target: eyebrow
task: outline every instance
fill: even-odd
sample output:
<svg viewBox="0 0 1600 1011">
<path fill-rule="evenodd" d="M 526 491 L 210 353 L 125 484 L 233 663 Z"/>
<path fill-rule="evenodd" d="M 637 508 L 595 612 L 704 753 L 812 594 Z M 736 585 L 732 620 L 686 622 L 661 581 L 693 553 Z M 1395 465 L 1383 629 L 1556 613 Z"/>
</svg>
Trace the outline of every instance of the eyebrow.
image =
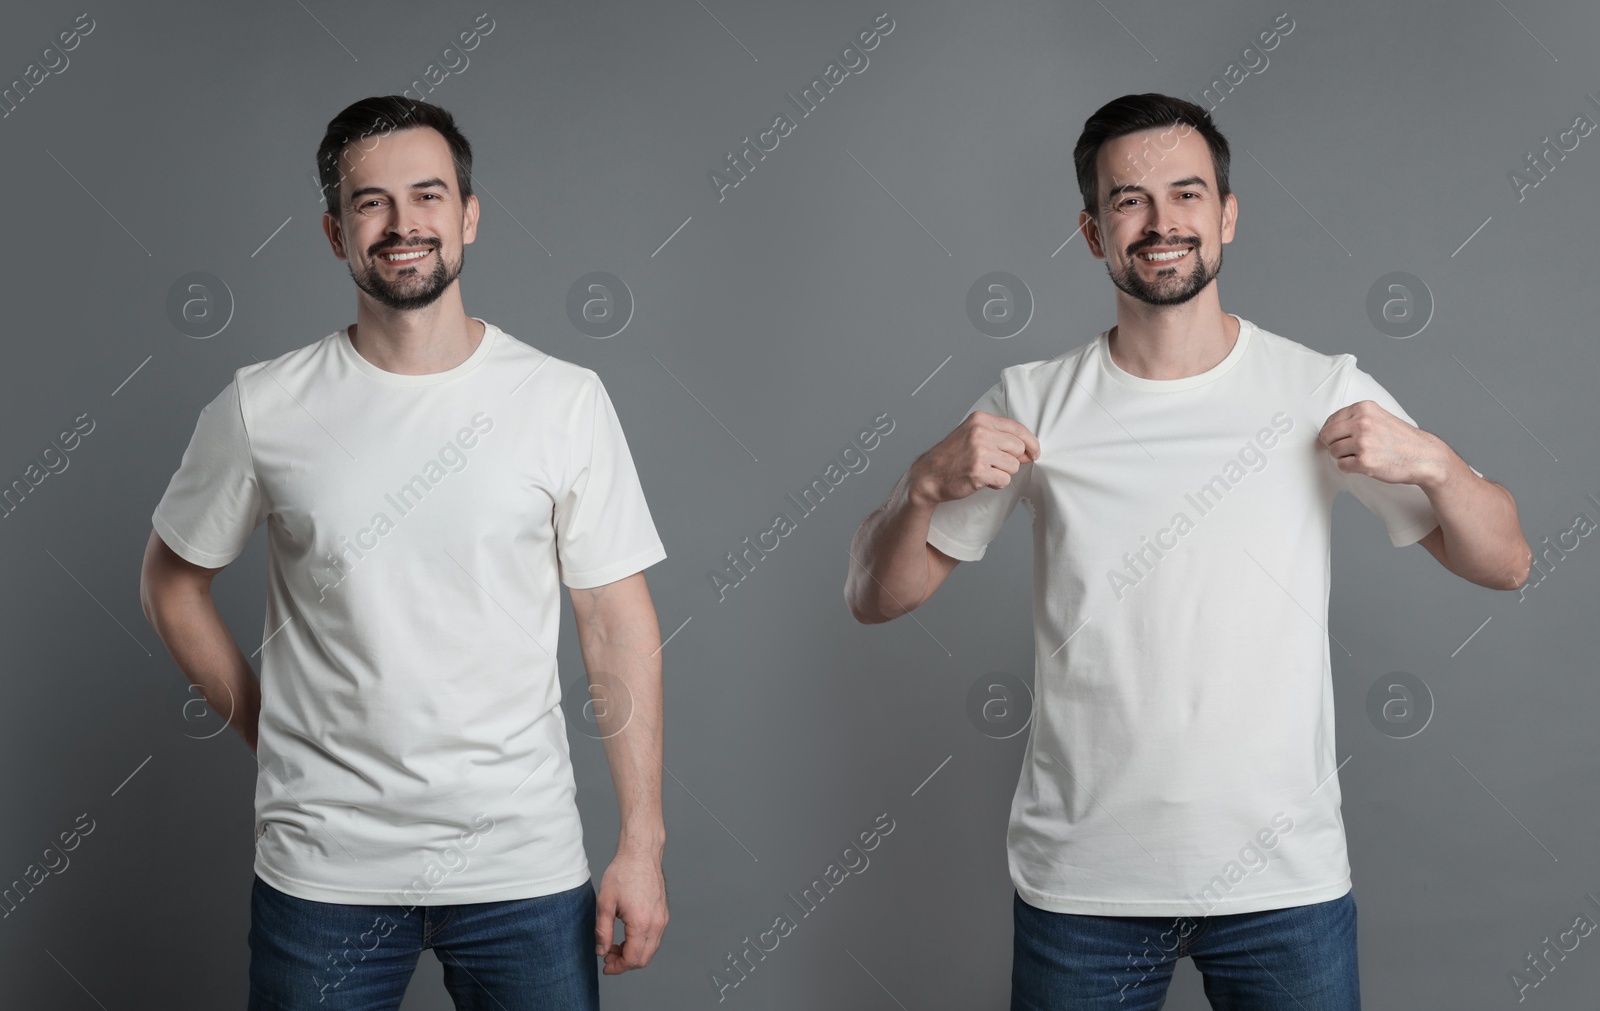
<svg viewBox="0 0 1600 1011">
<path fill-rule="evenodd" d="M 1114 186 L 1110 189 L 1107 196 L 1108 201 L 1113 200 L 1120 195 L 1127 192 L 1135 192 L 1149 196 L 1149 190 L 1137 183 L 1128 183 Z M 1196 176 L 1191 176 L 1170 183 L 1168 188 L 1198 188 L 1209 192 L 1209 186 L 1203 178 Z"/>
<path fill-rule="evenodd" d="M 426 189 L 441 189 L 449 193 L 450 188 L 443 179 L 435 177 L 411 184 L 410 189 L 414 191 Z M 373 186 L 366 186 L 352 192 L 348 199 L 351 204 L 366 196 L 373 195 L 389 195 L 389 191 L 381 187 Z"/>
</svg>

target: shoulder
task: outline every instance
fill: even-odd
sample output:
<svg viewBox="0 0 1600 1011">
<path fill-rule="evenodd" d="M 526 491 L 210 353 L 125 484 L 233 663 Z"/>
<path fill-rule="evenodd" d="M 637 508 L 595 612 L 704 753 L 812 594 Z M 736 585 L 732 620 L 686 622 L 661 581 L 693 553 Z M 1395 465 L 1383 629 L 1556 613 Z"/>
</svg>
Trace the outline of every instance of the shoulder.
<svg viewBox="0 0 1600 1011">
<path fill-rule="evenodd" d="M 1061 386 L 1071 384 L 1093 346 L 1092 340 L 1052 358 L 1016 364 L 1003 368 L 997 385 L 1008 403 L 1019 408 L 1051 400 Z"/>
<path fill-rule="evenodd" d="M 1252 340 L 1263 353 L 1284 363 L 1314 367 L 1330 367 L 1345 359 L 1354 362 L 1354 356 L 1345 353 L 1327 354 L 1247 320 L 1253 334 Z"/>
<path fill-rule="evenodd" d="M 1252 355 L 1272 376 L 1273 380 L 1288 389 L 1305 391 L 1306 395 L 1318 398 L 1334 398 L 1341 394 L 1356 370 L 1356 355 L 1345 353 L 1328 354 L 1252 323 Z"/>
<path fill-rule="evenodd" d="M 593 369 L 552 355 L 503 331 L 497 331 L 495 344 L 485 365 L 492 370 L 495 385 L 506 391 L 518 415 L 539 426 L 547 426 L 553 431 L 585 430 L 603 417 L 614 414 L 615 410 L 601 376 Z"/>
<path fill-rule="evenodd" d="M 587 367 L 556 357 L 496 327 L 496 342 L 491 359 L 494 365 L 515 383 L 520 383 L 519 393 L 526 392 L 531 385 L 544 396 L 564 394 L 571 396 L 588 395 L 593 389 L 603 385 L 597 372 Z"/>
<path fill-rule="evenodd" d="M 330 356 L 339 353 L 334 341 L 343 339 L 343 327 L 316 341 L 306 344 L 263 361 L 255 361 L 236 369 L 230 382 L 222 389 L 214 402 L 225 403 L 247 419 L 251 417 L 252 404 L 269 404 L 285 390 L 295 393 L 305 391 L 318 375 L 325 373 Z"/>
<path fill-rule="evenodd" d="M 325 369 L 330 357 L 339 354 L 335 341 L 344 339 L 344 327 L 317 340 L 263 361 L 253 362 L 237 369 L 234 374 L 234 386 L 239 397 L 248 401 L 251 393 L 273 386 L 297 386 Z"/>
</svg>

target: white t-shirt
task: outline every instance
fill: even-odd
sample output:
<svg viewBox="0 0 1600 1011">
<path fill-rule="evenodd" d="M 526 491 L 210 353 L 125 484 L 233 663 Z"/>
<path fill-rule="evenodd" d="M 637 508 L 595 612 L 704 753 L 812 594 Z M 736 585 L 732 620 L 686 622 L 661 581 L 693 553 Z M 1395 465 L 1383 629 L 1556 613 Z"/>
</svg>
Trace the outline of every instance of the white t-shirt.
<svg viewBox="0 0 1600 1011">
<path fill-rule="evenodd" d="M 426 375 L 390 374 L 359 356 L 344 329 L 265 363 L 245 366 L 207 407 L 152 522 L 171 549 L 201 567 L 221 567 L 238 556 L 256 525 L 268 523 L 268 598 L 261 653 L 255 872 L 291 896 L 334 903 L 424 905 L 495 901 L 552 894 L 589 880 L 562 709 L 556 657 L 561 588 L 597 586 L 628 576 L 665 557 L 614 409 L 596 372 L 545 354 L 489 324 L 471 356 L 450 370 Z"/>
<path fill-rule="evenodd" d="M 1107 333 L 1052 360 L 1015 365 L 971 408 L 1015 419 L 1037 435 L 1042 458 L 1022 466 L 1006 489 L 985 489 L 935 508 L 927 541 L 953 558 L 977 561 L 1020 499 L 1033 517 L 1035 652 L 1033 722 L 1011 811 L 1008 838 L 1009 873 L 1023 901 L 1051 912 L 1174 917 L 1247 912 L 1337 899 L 1351 888 L 1340 805 L 1327 622 L 1331 512 L 1337 493 L 1347 489 L 1384 522 L 1393 546 L 1412 544 L 1439 524 L 1423 490 L 1341 471 L 1316 438 L 1331 413 L 1368 398 L 1408 423 L 1416 424 L 1350 354 L 1327 356 L 1237 318 L 1241 329 L 1230 354 L 1204 373 L 1171 381 L 1139 378 L 1118 367 L 1107 352 Z"/>
</svg>

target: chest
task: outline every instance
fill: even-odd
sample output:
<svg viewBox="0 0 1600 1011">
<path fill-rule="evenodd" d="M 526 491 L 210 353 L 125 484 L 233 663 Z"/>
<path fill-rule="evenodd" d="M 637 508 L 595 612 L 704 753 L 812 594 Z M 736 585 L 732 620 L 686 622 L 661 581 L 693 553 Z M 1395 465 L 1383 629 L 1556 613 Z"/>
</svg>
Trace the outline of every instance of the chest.
<svg viewBox="0 0 1600 1011">
<path fill-rule="evenodd" d="M 523 538 L 550 540 L 553 507 L 566 467 L 562 444 L 510 419 L 447 404 L 432 410 L 414 410 L 364 417 L 359 422 L 328 425 L 309 419 L 287 422 L 256 440 L 258 473 L 282 550 L 309 555 L 337 554 L 351 546 L 367 551 L 380 543 L 490 541 Z"/>
<path fill-rule="evenodd" d="M 1169 405 L 1145 403 L 1117 411 L 1098 403 L 1076 404 L 1041 429 L 1042 458 L 1035 463 L 1026 493 L 1036 526 L 1068 542 L 1080 554 L 1167 529 L 1169 540 L 1204 526 L 1215 532 L 1269 540 L 1277 530 L 1287 537 L 1302 536 L 1306 517 L 1327 513 L 1340 488 L 1340 474 L 1317 437 L 1324 421 L 1308 408 L 1268 403 L 1213 405 L 1204 410 L 1173 410 Z"/>
</svg>

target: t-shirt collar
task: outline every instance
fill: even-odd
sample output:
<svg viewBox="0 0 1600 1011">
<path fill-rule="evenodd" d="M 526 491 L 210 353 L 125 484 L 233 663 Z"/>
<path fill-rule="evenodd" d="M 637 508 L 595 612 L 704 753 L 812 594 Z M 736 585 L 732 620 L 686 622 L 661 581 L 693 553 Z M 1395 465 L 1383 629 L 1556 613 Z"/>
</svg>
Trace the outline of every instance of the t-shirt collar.
<svg viewBox="0 0 1600 1011">
<path fill-rule="evenodd" d="M 1119 384 L 1139 390 L 1151 392 L 1168 392 L 1192 388 L 1214 381 L 1233 368 L 1245 353 L 1255 328 L 1251 322 L 1233 313 L 1227 313 L 1239 322 L 1239 331 L 1236 341 L 1227 356 L 1210 369 L 1191 376 L 1166 380 L 1149 379 L 1131 374 L 1116 364 L 1109 352 L 1109 327 L 1096 337 L 1094 352 L 1104 373 Z"/>
<path fill-rule="evenodd" d="M 476 317 L 468 317 L 484 324 L 484 334 L 478 345 L 470 356 L 454 367 L 440 372 L 415 375 L 393 373 L 382 369 L 370 362 L 357 352 L 351 343 L 348 326 L 334 334 L 334 340 L 342 355 L 352 367 L 362 374 L 376 381 L 395 386 L 424 386 L 447 382 L 459 378 L 475 369 L 489 354 L 498 333 L 498 328 L 484 320 Z"/>
</svg>

